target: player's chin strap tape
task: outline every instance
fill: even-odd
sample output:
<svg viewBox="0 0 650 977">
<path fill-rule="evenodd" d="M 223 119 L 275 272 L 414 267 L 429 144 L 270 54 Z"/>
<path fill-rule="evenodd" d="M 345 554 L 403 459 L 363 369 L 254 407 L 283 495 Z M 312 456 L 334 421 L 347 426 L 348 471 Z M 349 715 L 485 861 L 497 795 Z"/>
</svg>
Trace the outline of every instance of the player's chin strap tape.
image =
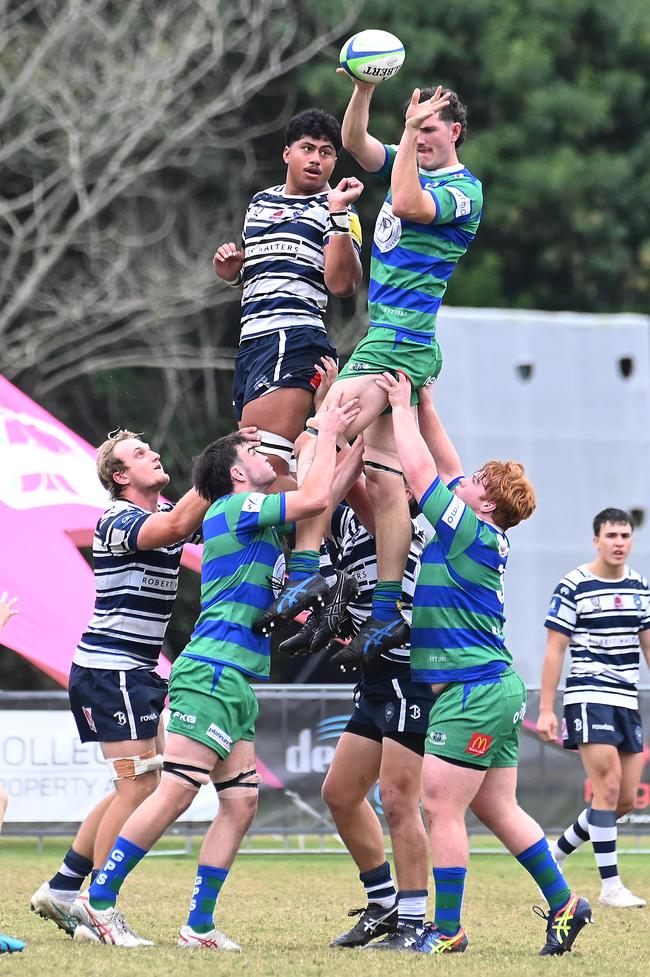
<svg viewBox="0 0 650 977">
<path fill-rule="evenodd" d="M 293 443 L 287 439 L 268 431 L 258 429 L 257 435 L 261 441 L 258 451 L 266 455 L 273 455 L 279 457 L 289 464 L 293 453 Z"/>
<path fill-rule="evenodd" d="M 152 750 L 147 753 L 140 756 L 107 759 L 107 763 L 111 771 L 112 780 L 115 781 L 128 779 L 133 781 L 137 777 L 150 772 L 160 770 L 163 766 L 163 760 L 162 756 L 156 754 L 155 750 Z"/>
<path fill-rule="evenodd" d="M 188 764 L 183 757 L 167 756 L 163 763 L 163 774 L 175 778 L 182 787 L 195 793 L 199 791 L 200 787 L 209 782 L 210 778 L 210 768 L 196 765 Z"/>
<path fill-rule="evenodd" d="M 221 797 L 225 792 L 233 790 L 237 792 L 237 796 L 241 796 L 242 793 L 257 793 L 259 789 L 260 777 L 255 768 L 251 770 L 244 771 L 227 781 L 217 782 L 214 785 L 217 792 Z"/>
<path fill-rule="evenodd" d="M 382 472 L 393 474 L 403 478 L 403 473 L 401 470 L 392 468 L 384 465 L 377 462 L 364 460 L 364 467 L 373 469 Z"/>
</svg>

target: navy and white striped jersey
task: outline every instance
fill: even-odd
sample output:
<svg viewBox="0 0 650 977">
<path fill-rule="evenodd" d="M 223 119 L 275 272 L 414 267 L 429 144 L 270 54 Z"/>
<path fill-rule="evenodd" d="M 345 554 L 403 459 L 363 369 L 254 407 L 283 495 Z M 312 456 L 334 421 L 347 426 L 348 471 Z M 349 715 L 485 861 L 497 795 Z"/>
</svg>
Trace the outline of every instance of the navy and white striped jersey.
<svg viewBox="0 0 650 977">
<path fill-rule="evenodd" d="M 78 666 L 111 670 L 154 669 L 157 665 L 167 625 L 170 619 L 178 586 L 178 574 L 184 541 L 154 550 L 136 550 L 138 532 L 152 513 L 127 500 L 118 500 L 98 519 L 93 542 L 93 555 L 96 586 L 96 598 L 93 616 L 77 647 L 73 660 Z M 174 506 L 169 503 L 160 503 L 157 511 L 170 511 Z M 201 542 L 200 530 L 188 541 Z"/>
<path fill-rule="evenodd" d="M 377 578 L 376 540 L 365 528 L 349 506 L 339 505 L 332 515 L 332 538 L 338 550 L 336 568 L 349 574 L 357 580 L 359 587 L 358 594 L 348 606 L 355 633 L 359 631 L 371 613 L 373 593 Z M 404 600 L 404 618 L 410 622 L 413 597 L 420 563 L 420 556 L 425 543 L 425 535 L 416 523 L 412 520 L 412 538 L 402 584 Z M 388 661 L 409 666 L 410 647 L 390 650 L 381 656 Z"/>
<path fill-rule="evenodd" d="M 324 248 L 329 242 L 327 189 L 317 194 L 308 196 L 287 196 L 282 185 L 258 192 L 251 200 L 245 218 L 243 233 L 244 259 L 241 322 L 241 341 L 293 327 L 314 327 L 325 332 L 324 317 L 329 296 L 324 281 Z M 358 252 L 361 246 L 360 222 L 353 207 L 349 207 L 350 230 Z"/>
<path fill-rule="evenodd" d="M 566 574 L 558 584 L 553 594 L 544 626 L 568 636 L 571 664 L 565 687 L 564 704 L 599 703 L 637 710 L 640 654 L 639 632 L 650 628 L 650 593 L 647 580 L 627 566 L 620 580 L 607 580 L 594 576 L 584 564 Z"/>
</svg>

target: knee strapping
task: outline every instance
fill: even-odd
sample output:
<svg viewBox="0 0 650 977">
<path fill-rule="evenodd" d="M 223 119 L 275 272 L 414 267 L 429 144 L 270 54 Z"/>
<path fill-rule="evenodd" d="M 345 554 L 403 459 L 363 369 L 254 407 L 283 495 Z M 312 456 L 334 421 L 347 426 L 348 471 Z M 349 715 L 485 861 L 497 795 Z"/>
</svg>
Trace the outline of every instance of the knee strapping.
<svg viewBox="0 0 650 977">
<path fill-rule="evenodd" d="M 211 768 L 196 764 L 189 764 L 184 757 L 167 756 L 163 763 L 163 774 L 173 778 L 183 787 L 188 790 L 197 793 L 203 785 L 209 783 Z"/>
<path fill-rule="evenodd" d="M 230 796 L 230 792 L 237 796 L 257 794 L 259 789 L 260 777 L 255 768 L 251 770 L 242 771 L 232 778 L 226 781 L 218 782 L 213 783 L 219 796 Z"/>
<path fill-rule="evenodd" d="M 261 441 L 258 451 L 266 455 L 273 455 L 280 458 L 289 464 L 293 453 L 294 444 L 287 439 L 268 431 L 258 429 L 257 434 Z"/>
<path fill-rule="evenodd" d="M 149 772 L 159 770 L 163 767 L 163 759 L 154 749 L 142 755 L 118 758 L 110 758 L 106 761 L 111 773 L 111 777 L 114 782 L 127 779 L 132 780 Z"/>
</svg>

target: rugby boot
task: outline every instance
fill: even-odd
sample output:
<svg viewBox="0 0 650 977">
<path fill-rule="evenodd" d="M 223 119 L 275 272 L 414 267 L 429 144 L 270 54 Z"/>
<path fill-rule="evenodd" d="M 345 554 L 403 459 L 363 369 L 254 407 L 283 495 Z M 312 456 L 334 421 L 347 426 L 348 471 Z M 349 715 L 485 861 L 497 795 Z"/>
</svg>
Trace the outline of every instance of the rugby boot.
<svg viewBox="0 0 650 977">
<path fill-rule="evenodd" d="M 423 931 L 423 925 L 417 926 L 411 923 L 403 923 L 398 925 L 396 929 L 382 940 L 375 941 L 366 945 L 363 950 L 371 950 L 406 951 L 413 951 L 417 942 Z"/>
<path fill-rule="evenodd" d="M 539 906 L 533 907 L 533 911 L 547 921 L 545 944 L 541 950 L 539 955 L 559 955 L 570 951 L 576 938 L 585 925 L 593 922 L 591 907 L 586 899 L 577 895 L 571 895 L 569 899 L 564 906 L 554 912 L 545 913 Z"/>
<path fill-rule="evenodd" d="M 599 904 L 612 908 L 640 908 L 646 905 L 646 900 L 639 897 L 634 894 L 621 883 L 607 891 L 601 890 L 599 898 Z"/>
<path fill-rule="evenodd" d="M 279 646 L 279 650 L 283 652 L 288 652 L 292 657 L 296 657 L 310 653 L 310 649 L 311 643 L 319 627 L 319 620 L 322 613 L 322 608 L 311 612 L 307 620 L 298 632 L 283 641 Z"/>
<path fill-rule="evenodd" d="M 423 953 L 459 953 L 465 951 L 469 942 L 466 934 L 462 926 L 456 934 L 450 935 L 444 933 L 437 928 L 434 923 L 428 923 L 425 927 L 411 949 L 416 952 Z"/>
<path fill-rule="evenodd" d="M 253 625 L 253 632 L 268 636 L 276 626 L 289 621 L 306 608 L 316 605 L 324 606 L 328 590 L 327 584 L 323 577 L 317 573 L 299 581 L 288 581 L 279 595 L 267 609 L 261 613 Z"/>
<path fill-rule="evenodd" d="M 325 608 L 318 616 L 317 626 L 309 650 L 312 654 L 322 651 L 335 636 L 339 633 L 344 622 L 349 619 L 348 610 L 348 605 L 357 594 L 359 589 L 357 580 L 349 574 L 336 570 L 337 581 L 330 589 Z"/>
<path fill-rule="evenodd" d="M 122 915 L 114 906 L 100 911 L 91 907 L 86 893 L 72 903 L 71 911 L 77 920 L 77 926 L 74 932 L 74 939 L 78 941 L 99 942 L 109 945 L 132 947 L 154 945 L 151 941 L 144 939 L 134 932 Z"/>
<path fill-rule="evenodd" d="M 211 950 L 241 951 L 241 946 L 237 943 L 215 928 L 206 933 L 198 933 L 186 924 L 181 927 L 177 944 L 180 947 L 187 949 L 201 948 Z"/>
<path fill-rule="evenodd" d="M 9 936 L 4 934 L 0 933 L 0 953 L 8 953 L 21 952 L 25 947 L 25 943 L 21 940 Z"/>
<path fill-rule="evenodd" d="M 67 901 L 56 897 L 50 888 L 49 884 L 46 880 L 31 897 L 31 910 L 44 919 L 52 921 L 72 938 L 77 925 L 77 919 L 72 915 L 71 910 L 73 899 Z"/>
<path fill-rule="evenodd" d="M 360 917 L 351 929 L 337 937 L 330 943 L 331 947 L 353 948 L 364 946 L 377 937 L 391 933 L 397 925 L 397 904 L 385 909 L 377 904 L 370 903 L 367 907 L 347 912 L 349 917 L 358 916 Z"/>
<path fill-rule="evenodd" d="M 365 667 L 378 658 L 383 652 L 403 646 L 407 643 L 410 637 L 410 627 L 401 617 L 387 621 L 381 621 L 371 616 L 350 643 L 334 655 L 331 660 L 333 664 L 344 665 L 355 663 Z"/>
</svg>

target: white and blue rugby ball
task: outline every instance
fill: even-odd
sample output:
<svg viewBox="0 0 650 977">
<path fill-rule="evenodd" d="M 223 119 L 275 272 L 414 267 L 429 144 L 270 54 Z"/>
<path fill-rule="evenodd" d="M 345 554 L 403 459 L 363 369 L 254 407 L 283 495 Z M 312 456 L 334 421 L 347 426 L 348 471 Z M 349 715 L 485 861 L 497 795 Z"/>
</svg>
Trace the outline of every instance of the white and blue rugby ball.
<svg viewBox="0 0 650 977">
<path fill-rule="evenodd" d="M 340 53 L 340 64 L 353 78 L 367 83 L 376 84 L 393 76 L 400 70 L 405 58 L 405 51 L 402 42 L 394 35 L 386 31 L 370 29 L 359 32 L 346 41 Z"/>
</svg>

